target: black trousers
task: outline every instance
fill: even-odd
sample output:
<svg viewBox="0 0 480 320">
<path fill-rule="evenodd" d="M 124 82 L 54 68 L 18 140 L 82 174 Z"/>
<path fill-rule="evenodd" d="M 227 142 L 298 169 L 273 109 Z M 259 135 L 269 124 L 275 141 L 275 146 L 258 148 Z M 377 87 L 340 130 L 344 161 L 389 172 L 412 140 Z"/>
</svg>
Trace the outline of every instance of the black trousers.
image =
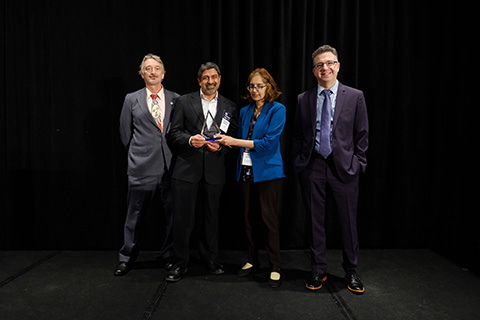
<svg viewBox="0 0 480 320">
<path fill-rule="evenodd" d="M 177 265 L 183 268 L 189 265 L 190 253 L 190 248 L 189 244 L 196 222 L 200 224 L 199 247 L 199 252 L 202 260 L 206 263 L 216 262 L 218 257 L 218 219 L 220 198 L 223 188 L 223 184 L 208 184 L 203 179 L 197 183 L 187 182 L 175 179 L 172 179 L 172 193 L 174 205 L 174 225 L 173 232 L 175 256 Z M 201 205 L 197 211 L 197 203 Z"/>
<path fill-rule="evenodd" d="M 280 250 L 280 242 L 277 203 L 280 179 L 258 182 L 242 182 L 244 197 L 244 208 L 245 228 L 247 236 L 248 246 L 248 263 L 259 266 L 258 255 L 259 246 L 263 239 L 261 238 L 266 238 L 266 248 L 271 270 L 279 272 L 281 263 Z"/>
</svg>

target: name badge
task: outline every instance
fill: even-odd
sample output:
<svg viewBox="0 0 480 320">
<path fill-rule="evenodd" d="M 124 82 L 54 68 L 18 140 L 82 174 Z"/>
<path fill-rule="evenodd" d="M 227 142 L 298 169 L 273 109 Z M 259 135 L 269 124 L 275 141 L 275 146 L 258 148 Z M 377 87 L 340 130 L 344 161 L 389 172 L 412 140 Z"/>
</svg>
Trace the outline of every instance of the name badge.
<svg viewBox="0 0 480 320">
<path fill-rule="evenodd" d="M 242 165 L 247 166 L 252 166 L 252 161 L 250 155 L 249 149 L 244 149 L 244 151 L 242 157 Z"/>
<path fill-rule="evenodd" d="M 231 119 L 232 115 L 227 111 L 225 110 L 223 115 L 220 127 L 220 130 L 226 133 L 230 124 Z"/>
</svg>

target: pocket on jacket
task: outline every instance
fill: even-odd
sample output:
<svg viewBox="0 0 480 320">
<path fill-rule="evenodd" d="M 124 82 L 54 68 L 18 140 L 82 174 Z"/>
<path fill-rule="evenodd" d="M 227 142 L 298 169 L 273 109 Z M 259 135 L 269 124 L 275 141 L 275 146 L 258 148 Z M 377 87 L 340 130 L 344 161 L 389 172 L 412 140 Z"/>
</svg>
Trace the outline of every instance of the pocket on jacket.
<svg viewBox="0 0 480 320">
<path fill-rule="evenodd" d="M 282 159 L 274 159 L 276 158 L 273 159 L 265 160 L 265 164 L 268 165 L 275 165 L 282 166 L 283 164 L 283 163 Z"/>
<path fill-rule="evenodd" d="M 134 155 L 146 155 L 150 153 L 150 148 L 144 146 L 140 147 L 141 146 L 136 146 L 132 145 L 130 149 L 130 152 Z"/>
</svg>

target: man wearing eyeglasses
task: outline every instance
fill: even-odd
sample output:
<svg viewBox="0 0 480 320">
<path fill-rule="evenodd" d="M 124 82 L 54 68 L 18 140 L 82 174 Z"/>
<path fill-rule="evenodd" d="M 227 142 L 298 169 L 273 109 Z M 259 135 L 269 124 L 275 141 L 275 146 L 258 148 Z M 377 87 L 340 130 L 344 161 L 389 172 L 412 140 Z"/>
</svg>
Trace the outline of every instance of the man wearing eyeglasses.
<svg viewBox="0 0 480 320">
<path fill-rule="evenodd" d="M 307 290 L 319 290 L 327 278 L 327 268 L 325 222 L 327 187 L 331 191 L 337 212 L 343 246 L 343 267 L 348 290 L 357 294 L 363 294 L 365 290 L 357 272 L 359 256 L 359 247 L 357 231 L 357 207 L 359 187 L 359 174 L 367 169 L 366 153 L 368 146 L 368 120 L 365 99 L 362 91 L 344 85 L 337 80 L 340 65 L 336 49 L 328 45 L 320 46 L 312 55 L 314 76 L 317 80 L 316 86 L 298 96 L 292 139 L 292 157 L 294 172 L 298 175 L 309 223 L 309 243 L 311 251 L 311 263 L 313 275 L 306 285 Z"/>
</svg>

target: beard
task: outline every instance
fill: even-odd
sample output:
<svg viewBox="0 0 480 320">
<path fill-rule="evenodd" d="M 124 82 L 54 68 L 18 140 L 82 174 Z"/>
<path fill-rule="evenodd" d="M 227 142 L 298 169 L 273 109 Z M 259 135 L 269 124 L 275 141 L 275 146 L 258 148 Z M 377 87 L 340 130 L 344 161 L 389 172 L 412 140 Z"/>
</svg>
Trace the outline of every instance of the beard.
<svg viewBox="0 0 480 320">
<path fill-rule="evenodd" d="M 205 93 L 209 94 L 210 95 L 214 94 L 216 92 L 217 88 L 217 83 L 212 83 L 214 84 L 206 85 L 205 88 Z"/>
</svg>

